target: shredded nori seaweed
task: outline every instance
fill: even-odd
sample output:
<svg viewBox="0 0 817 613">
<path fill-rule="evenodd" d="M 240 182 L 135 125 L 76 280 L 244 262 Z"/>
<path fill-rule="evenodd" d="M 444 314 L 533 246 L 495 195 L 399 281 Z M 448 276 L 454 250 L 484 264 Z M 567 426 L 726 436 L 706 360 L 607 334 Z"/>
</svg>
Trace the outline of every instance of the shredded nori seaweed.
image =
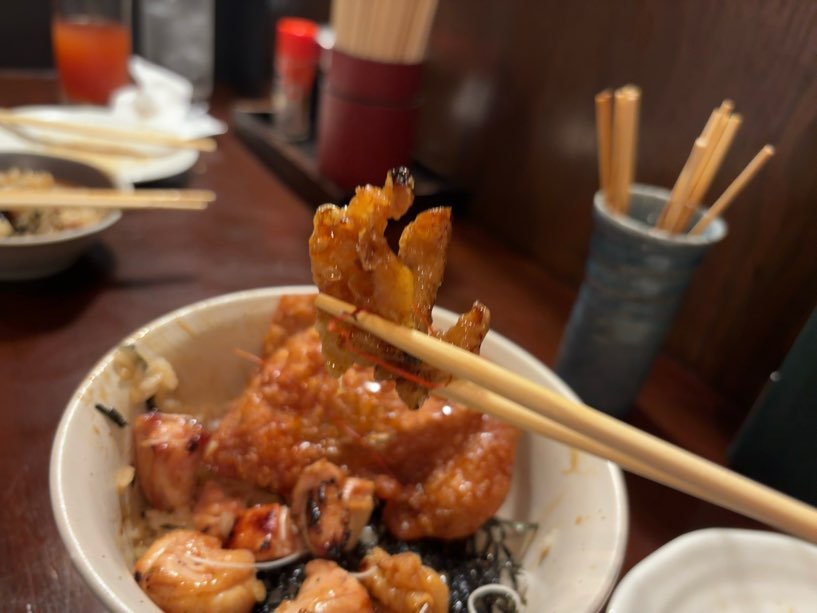
<svg viewBox="0 0 817 613">
<path fill-rule="evenodd" d="M 116 424 L 120 428 L 128 425 L 127 421 L 115 408 L 106 406 L 100 403 L 95 403 L 94 408 L 103 414 Z"/>
<path fill-rule="evenodd" d="M 517 559 L 522 553 L 513 551 L 513 541 L 532 536 L 535 529 L 534 525 L 495 519 L 490 520 L 472 536 L 464 539 L 447 541 L 436 539 L 424 539 L 413 541 L 399 541 L 387 532 L 381 521 L 375 518 L 377 545 L 392 554 L 411 551 L 419 555 L 423 563 L 445 576 L 450 592 L 449 611 L 456 613 L 466 613 L 468 596 L 478 587 L 492 583 L 502 583 L 520 592 L 519 577 L 521 568 Z M 266 600 L 255 607 L 255 613 L 273 613 L 283 600 L 294 599 L 305 578 L 306 561 L 300 561 L 282 569 L 258 572 L 258 576 L 264 583 L 267 590 Z M 518 610 L 508 597 L 498 594 L 488 594 L 475 603 L 478 611 L 488 613 L 513 613 Z M 336 560 L 344 569 L 358 571 L 362 559 L 373 545 L 358 544 L 356 550 Z"/>
</svg>

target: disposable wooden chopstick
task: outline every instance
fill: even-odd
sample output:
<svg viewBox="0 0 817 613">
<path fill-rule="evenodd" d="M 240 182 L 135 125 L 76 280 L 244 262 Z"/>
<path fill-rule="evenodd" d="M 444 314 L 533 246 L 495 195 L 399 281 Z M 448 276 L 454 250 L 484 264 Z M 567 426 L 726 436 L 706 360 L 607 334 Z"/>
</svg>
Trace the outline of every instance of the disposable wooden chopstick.
<svg viewBox="0 0 817 613">
<path fill-rule="evenodd" d="M 411 0 L 399 0 L 393 16 L 394 22 L 402 25 L 395 34 L 391 37 L 390 54 L 390 61 L 396 62 L 407 56 L 406 52 L 411 34 L 411 28 L 404 24 L 412 24 L 417 3 Z"/>
<path fill-rule="evenodd" d="M 712 182 L 724 159 L 738 130 L 742 123 L 742 116 L 738 114 L 731 114 L 727 120 L 723 130 L 718 140 L 707 159 L 707 163 L 703 173 L 700 176 L 690 196 L 690 200 L 696 204 L 700 204 Z"/>
<path fill-rule="evenodd" d="M 614 92 L 613 133 L 611 168 L 611 187 L 612 197 L 608 203 L 611 210 L 620 214 L 623 208 L 621 203 L 624 172 L 623 166 L 626 153 L 626 142 L 628 133 L 625 114 L 622 109 L 626 104 L 623 89 L 619 89 Z"/>
<path fill-rule="evenodd" d="M 657 228 L 669 230 L 674 226 L 679 210 L 683 205 L 691 188 L 690 183 L 700 164 L 707 147 L 707 141 L 699 136 L 695 142 L 688 158 L 672 190 L 669 198 L 656 223 Z"/>
<path fill-rule="evenodd" d="M 83 135 L 88 137 L 113 140 L 122 143 L 127 143 L 149 145 L 172 148 L 191 149 L 207 152 L 216 151 L 216 141 L 211 138 L 185 139 L 153 131 L 131 130 L 73 123 L 62 121 L 41 119 L 17 114 L 4 110 L 0 110 L 0 123 L 4 124 L 37 128 Z"/>
<path fill-rule="evenodd" d="M 595 96 L 596 110 L 597 149 L 599 172 L 599 184 L 608 208 L 611 208 L 612 196 L 611 176 L 612 172 L 612 126 L 613 120 L 612 91 L 605 90 Z"/>
<path fill-rule="evenodd" d="M 509 400 L 520 404 L 602 445 L 616 450 L 654 469 L 657 481 L 730 509 L 735 509 L 752 518 L 817 544 L 817 509 L 679 448 L 580 403 L 576 403 L 482 358 L 415 330 L 395 324 L 327 295 L 321 294 L 316 297 L 316 307 L 373 334 L 430 365 L 467 380 Z"/>
<path fill-rule="evenodd" d="M 638 112 L 640 97 L 640 90 L 633 86 L 626 86 L 616 90 L 614 97 L 612 160 L 611 165 L 611 181 L 613 194 L 612 209 L 619 214 L 626 214 L 629 208 L 630 188 L 634 174 L 637 134 Z"/>
<path fill-rule="evenodd" d="M 461 379 L 455 379 L 442 387 L 432 390 L 431 394 L 459 403 L 486 414 L 492 415 L 520 429 L 538 434 L 604 459 L 614 462 L 629 471 L 649 479 L 662 482 L 675 489 L 681 489 L 685 487 L 684 483 L 673 476 L 664 474 L 634 458 L 597 442 L 524 407 L 475 384 Z M 686 484 L 687 491 L 698 497 L 704 497 L 706 493 L 693 490 L 693 486 Z"/>
<path fill-rule="evenodd" d="M 148 159 L 157 157 L 156 151 L 138 149 L 139 145 L 122 146 L 109 141 L 74 140 L 56 139 L 39 134 L 30 133 L 18 126 L 4 125 L 0 121 L 0 126 L 22 139 L 32 143 L 55 155 L 70 155 L 78 151 L 92 154 L 140 159 Z"/>
<path fill-rule="evenodd" d="M 417 29 L 416 36 L 411 37 L 407 51 L 406 59 L 411 62 L 421 62 L 425 56 L 438 4 L 438 0 L 421 0 L 420 3 L 421 10 L 420 14 L 421 18 L 419 24 L 415 26 Z"/>
<path fill-rule="evenodd" d="M 629 210 L 631 185 L 634 179 L 636 167 L 638 146 L 638 132 L 640 109 L 640 103 L 641 93 L 640 89 L 634 86 L 626 86 L 625 91 L 627 104 L 624 109 L 627 114 L 627 123 L 629 132 L 628 137 L 627 158 L 624 166 L 625 176 L 622 182 L 623 186 L 623 198 L 620 204 L 622 214 L 627 214 Z"/>
<path fill-rule="evenodd" d="M 675 234 L 686 230 L 690 219 L 697 205 L 695 201 L 696 193 L 702 177 L 706 172 L 712 161 L 714 153 L 717 148 L 728 125 L 731 112 L 735 105 L 729 100 L 725 100 L 720 107 L 714 111 L 712 121 L 707 123 L 701 136 L 706 143 L 698 164 L 689 178 L 686 192 L 674 212 L 674 222 L 668 229 Z"/>
<path fill-rule="evenodd" d="M 742 116 L 734 114 L 727 119 L 725 127 L 715 147 L 710 146 L 711 154 L 681 213 L 674 227 L 675 232 L 684 232 L 698 207 L 702 202 L 730 147 L 736 133 L 742 122 Z"/>
<path fill-rule="evenodd" d="M 214 201 L 216 196 L 214 192 L 205 190 L 146 189 L 129 192 L 111 189 L 86 189 L 78 188 L 45 190 L 8 188 L 0 190 L 0 206 L 16 209 L 38 207 L 80 207 L 126 209 L 161 209 L 200 210 L 206 208 L 208 203 Z"/>
<path fill-rule="evenodd" d="M 774 154 L 774 147 L 770 145 L 765 145 L 731 184 L 727 188 L 721 196 L 707 211 L 690 231 L 690 235 L 697 235 L 704 231 L 707 226 L 716 218 L 721 215 L 736 197 Z"/>
</svg>

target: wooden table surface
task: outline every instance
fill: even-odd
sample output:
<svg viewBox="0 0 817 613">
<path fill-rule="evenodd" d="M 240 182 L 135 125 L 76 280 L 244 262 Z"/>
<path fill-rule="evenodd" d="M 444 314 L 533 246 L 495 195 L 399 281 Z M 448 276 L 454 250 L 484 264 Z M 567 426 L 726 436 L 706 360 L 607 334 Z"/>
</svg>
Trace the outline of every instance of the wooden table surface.
<svg viewBox="0 0 817 613">
<path fill-rule="evenodd" d="M 219 138 L 219 151 L 202 158 L 192 171 L 188 186 L 216 190 L 219 201 L 205 212 L 131 212 L 70 270 L 48 280 L 0 284 L 0 584 L 2 611 L 103 611 L 74 568 L 59 537 L 51 512 L 48 488 L 48 467 L 52 438 L 66 402 L 85 373 L 116 342 L 141 325 L 175 308 L 216 295 L 252 287 L 311 283 L 307 246 L 314 204 L 299 200 L 230 133 Z M 547 364 L 552 364 L 574 294 L 528 260 L 497 242 L 491 235 L 463 218 L 456 220 L 448 267 L 438 303 L 453 310 L 465 310 L 476 297 L 492 307 L 494 329 L 520 344 Z M 646 385 L 631 419 L 635 424 L 705 456 L 720 461 L 735 427 L 732 408 L 679 366 L 662 355 Z M 712 526 L 754 526 L 750 521 L 628 474 L 631 517 L 629 540 L 623 572 L 670 539 L 690 530 Z M 7 73 L 0 75 L 0 106 L 54 102 L 57 92 L 52 78 Z M 231 98 L 222 91 L 214 102 L 214 113 L 226 118 Z"/>
</svg>

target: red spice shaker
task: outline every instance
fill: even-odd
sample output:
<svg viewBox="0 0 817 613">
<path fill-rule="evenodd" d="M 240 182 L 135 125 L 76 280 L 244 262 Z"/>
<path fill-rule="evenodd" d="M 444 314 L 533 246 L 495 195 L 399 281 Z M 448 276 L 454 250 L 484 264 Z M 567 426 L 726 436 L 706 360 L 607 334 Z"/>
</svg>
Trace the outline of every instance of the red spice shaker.
<svg viewBox="0 0 817 613">
<path fill-rule="evenodd" d="M 276 43 L 274 65 L 273 111 L 275 128 L 286 138 L 291 141 L 306 140 L 310 134 L 309 109 L 320 49 L 316 40 L 319 29 L 318 24 L 310 20 L 300 18 L 286 17 L 278 20 L 276 28 Z"/>
</svg>

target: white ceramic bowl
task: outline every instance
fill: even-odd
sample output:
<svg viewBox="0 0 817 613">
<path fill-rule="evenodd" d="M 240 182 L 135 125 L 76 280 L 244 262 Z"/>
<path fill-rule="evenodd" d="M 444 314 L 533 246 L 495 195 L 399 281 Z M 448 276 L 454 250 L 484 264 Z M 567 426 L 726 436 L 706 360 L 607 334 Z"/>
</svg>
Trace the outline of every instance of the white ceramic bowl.
<svg viewBox="0 0 817 613">
<path fill-rule="evenodd" d="M 675 539 L 636 565 L 619 584 L 608 605 L 607 613 L 695 613 L 715 611 L 722 613 L 810 613 L 817 610 L 817 547 L 792 537 L 770 532 L 735 529 L 706 529 L 692 532 Z"/>
<path fill-rule="evenodd" d="M 0 281 L 25 280 L 46 277 L 68 268 L 101 234 L 121 218 L 121 211 L 111 210 L 97 223 L 71 230 L 49 234 L 0 238 Z M 85 163 L 53 156 L 14 152 L 0 152 L 0 172 L 15 168 L 50 172 L 56 180 L 80 187 L 91 187 L 128 189 L 128 185 L 113 177 L 100 169 Z"/>
<path fill-rule="evenodd" d="M 627 540 L 628 517 L 625 487 L 619 467 L 538 437 L 527 436 L 522 439 L 512 489 L 499 515 L 539 523 L 540 528 L 524 562 L 532 577 L 528 611 L 578 613 L 597 611 L 604 603 L 619 572 Z M 119 408 L 127 407 L 127 388 L 119 382 L 112 366 L 113 350 L 96 364 L 69 401 L 56 435 L 51 455 L 50 480 L 52 504 L 59 531 L 77 568 L 101 600 L 113 611 L 156 611 L 132 578 L 130 563 L 120 546 L 121 515 L 114 484 L 116 470 L 131 461 L 124 455 L 126 430 L 117 428 L 92 408 L 95 401 Z M 180 380 L 179 395 L 189 403 L 228 401 L 239 393 L 252 366 L 234 355 L 236 346 L 257 353 L 279 296 L 315 292 L 310 285 L 253 290 L 214 298 L 177 310 L 141 328 L 121 342 L 137 344 L 141 351 L 166 357 L 175 368 Z M 574 397 L 570 390 L 536 359 L 493 331 L 483 343 L 484 356 L 567 396 Z M 438 327 L 452 324 L 455 315 L 437 308 L 434 315 Z"/>
</svg>

